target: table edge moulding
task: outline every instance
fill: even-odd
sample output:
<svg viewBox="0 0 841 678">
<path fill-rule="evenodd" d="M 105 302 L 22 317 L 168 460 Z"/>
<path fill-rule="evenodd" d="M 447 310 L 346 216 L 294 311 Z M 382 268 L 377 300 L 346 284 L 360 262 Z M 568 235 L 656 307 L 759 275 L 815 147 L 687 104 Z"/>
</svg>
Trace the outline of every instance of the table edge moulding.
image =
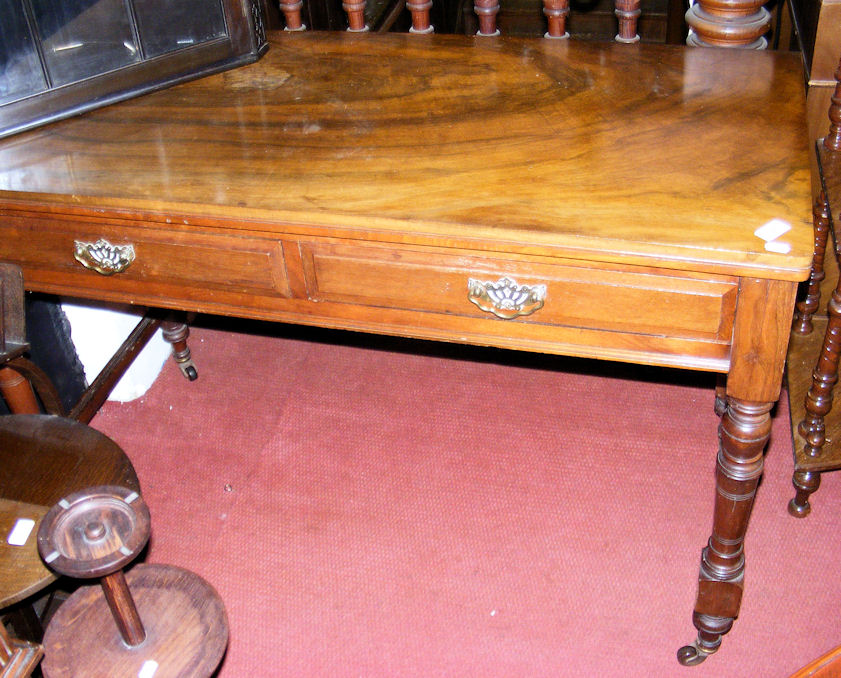
<svg viewBox="0 0 841 678">
<path fill-rule="evenodd" d="M 728 376 L 718 401 L 721 418 L 712 537 L 703 552 L 694 621 L 699 639 L 679 653 L 682 664 L 698 663 L 715 650 L 738 614 L 744 577 L 743 540 L 770 430 L 770 410 L 778 398 L 797 284 L 809 276 L 813 243 L 803 81 L 797 55 L 654 45 L 426 35 L 360 35 L 287 32 L 269 34 L 270 50 L 259 62 L 27 132 L 0 142 L 0 258 L 21 265 L 28 289 L 98 300 L 715 372 Z"/>
</svg>

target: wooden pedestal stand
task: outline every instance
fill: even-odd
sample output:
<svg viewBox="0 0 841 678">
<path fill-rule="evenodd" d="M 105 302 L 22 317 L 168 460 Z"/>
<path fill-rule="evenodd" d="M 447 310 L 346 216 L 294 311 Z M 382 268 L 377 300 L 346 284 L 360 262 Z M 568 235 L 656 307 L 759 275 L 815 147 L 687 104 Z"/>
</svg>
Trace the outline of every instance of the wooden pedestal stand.
<svg viewBox="0 0 841 678">
<path fill-rule="evenodd" d="M 101 587 L 82 587 L 61 606 L 49 624 L 44 639 L 43 674 L 49 678 L 71 678 L 103 676 L 110 678 L 208 678 L 222 659 L 228 640 L 227 620 L 222 601 L 212 587 L 192 572 L 168 565 L 138 565 L 124 575 L 122 568 L 136 557 L 148 540 L 150 529 L 149 511 L 137 492 L 116 486 L 103 486 L 77 492 L 61 500 L 45 515 L 38 533 L 39 552 L 46 563 L 60 574 L 78 578 L 100 578 Z"/>
</svg>

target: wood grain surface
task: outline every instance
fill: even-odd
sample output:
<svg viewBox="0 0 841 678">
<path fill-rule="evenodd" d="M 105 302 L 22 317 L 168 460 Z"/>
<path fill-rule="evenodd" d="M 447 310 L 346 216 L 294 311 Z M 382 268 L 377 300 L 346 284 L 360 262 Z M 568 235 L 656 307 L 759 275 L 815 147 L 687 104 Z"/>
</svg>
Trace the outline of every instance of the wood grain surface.
<svg viewBox="0 0 841 678">
<path fill-rule="evenodd" d="M 795 55 L 646 45 L 620 45 L 505 38 L 483 41 L 457 36 L 307 34 L 273 34 L 269 54 L 256 64 L 163 91 L 11 138 L 0 144 L 0 206 L 43 205 L 63 213 L 114 210 L 171 223 L 174 230 L 208 219 L 211 226 L 252 232 L 342 236 L 491 249 L 623 263 L 642 263 L 681 269 L 792 280 L 806 278 L 812 247 L 802 68 Z M 774 217 L 791 222 L 789 255 L 768 252 L 753 230 Z"/>
<path fill-rule="evenodd" d="M 90 486 L 103 485 L 119 485 L 139 492 L 140 486 L 135 472 L 125 453 L 110 439 L 91 428 L 69 420 L 50 415 L 11 415 L 0 417 L 0 527 L 4 532 L 0 547 L 0 608 L 24 599 L 55 580 L 56 575 L 43 564 L 36 547 L 36 537 L 41 520 L 49 508 L 67 495 Z M 37 522 L 24 546 L 14 546 L 7 543 L 7 535 L 19 517 L 31 519 Z"/>
</svg>

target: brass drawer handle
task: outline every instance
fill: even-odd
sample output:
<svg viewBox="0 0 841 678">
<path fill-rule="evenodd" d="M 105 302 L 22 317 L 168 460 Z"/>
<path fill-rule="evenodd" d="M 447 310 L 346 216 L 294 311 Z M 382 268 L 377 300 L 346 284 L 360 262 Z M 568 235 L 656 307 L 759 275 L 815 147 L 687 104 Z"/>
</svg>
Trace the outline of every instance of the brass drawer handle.
<svg viewBox="0 0 841 678">
<path fill-rule="evenodd" d="M 74 257 L 82 265 L 103 275 L 111 275 L 123 272 L 135 260 L 135 253 L 133 245 L 113 245 L 102 238 L 93 243 L 87 243 L 80 241 L 75 241 Z"/>
<path fill-rule="evenodd" d="M 481 281 L 472 278 L 468 279 L 468 299 L 482 310 L 493 314 L 500 318 L 510 319 L 525 315 L 530 315 L 543 307 L 546 294 L 546 285 L 520 285 L 510 278 L 504 277 L 497 282 Z"/>
</svg>

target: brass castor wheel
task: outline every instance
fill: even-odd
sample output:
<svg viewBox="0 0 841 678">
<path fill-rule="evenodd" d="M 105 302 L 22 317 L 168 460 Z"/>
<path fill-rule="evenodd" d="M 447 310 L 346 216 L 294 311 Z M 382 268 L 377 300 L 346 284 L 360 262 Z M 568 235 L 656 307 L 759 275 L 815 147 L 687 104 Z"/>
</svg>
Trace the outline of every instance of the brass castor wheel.
<svg viewBox="0 0 841 678">
<path fill-rule="evenodd" d="M 213 587 L 192 572 L 169 565 L 137 565 L 124 575 L 123 568 L 137 556 L 148 540 L 150 529 L 149 511 L 138 492 L 115 486 L 101 486 L 74 493 L 53 506 L 43 519 L 38 534 L 38 549 L 46 564 L 62 574 L 77 578 L 101 578 L 100 586 L 82 586 L 56 611 L 44 635 L 43 675 L 49 678 L 206 678 L 212 674 L 224 655 L 229 634 L 224 605 Z"/>
<path fill-rule="evenodd" d="M 694 666 L 700 664 L 710 655 L 715 653 L 720 646 L 720 642 L 712 646 L 707 647 L 698 640 L 692 644 L 681 647 L 677 653 L 677 658 L 679 663 L 684 666 Z"/>
</svg>

